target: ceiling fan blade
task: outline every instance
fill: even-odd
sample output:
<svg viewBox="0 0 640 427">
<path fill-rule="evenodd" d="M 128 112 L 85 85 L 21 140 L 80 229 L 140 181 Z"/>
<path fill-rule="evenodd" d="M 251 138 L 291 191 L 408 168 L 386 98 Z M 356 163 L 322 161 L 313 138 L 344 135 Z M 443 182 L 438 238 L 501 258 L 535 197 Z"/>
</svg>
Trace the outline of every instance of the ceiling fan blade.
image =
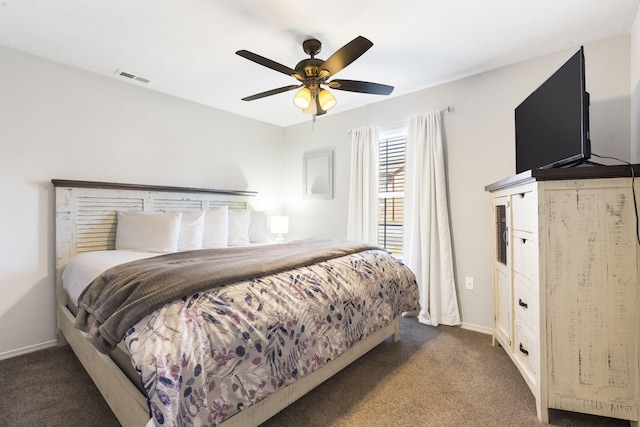
<svg viewBox="0 0 640 427">
<path fill-rule="evenodd" d="M 304 77 L 300 75 L 297 71 L 291 68 L 259 55 L 246 50 L 238 50 L 236 54 L 249 60 L 271 69 L 293 77 L 297 79 L 302 81 Z"/>
<path fill-rule="evenodd" d="M 277 94 L 298 88 L 302 86 L 303 85 L 291 85 L 287 86 L 263 92 L 250 96 L 241 99 L 244 101 L 250 101 L 258 99 Z"/>
<path fill-rule="evenodd" d="M 347 91 L 383 95 L 389 95 L 394 90 L 393 86 L 363 81 L 347 80 L 334 80 L 325 84 L 333 89 Z"/>
<path fill-rule="evenodd" d="M 330 76 L 335 74 L 353 62 L 373 46 L 372 42 L 364 37 L 359 36 L 341 48 L 328 58 L 319 68 L 321 70 L 327 70 Z"/>
</svg>

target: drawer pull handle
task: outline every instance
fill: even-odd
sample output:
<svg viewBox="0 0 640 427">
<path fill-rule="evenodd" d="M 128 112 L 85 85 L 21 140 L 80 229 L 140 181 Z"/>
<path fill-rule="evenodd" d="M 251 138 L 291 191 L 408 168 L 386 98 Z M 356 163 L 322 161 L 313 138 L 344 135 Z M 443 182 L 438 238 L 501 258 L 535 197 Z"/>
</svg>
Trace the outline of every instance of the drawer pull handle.
<svg viewBox="0 0 640 427">
<path fill-rule="evenodd" d="M 529 351 L 524 348 L 521 342 L 519 345 L 519 351 L 521 352 L 527 356 L 529 355 Z"/>
<path fill-rule="evenodd" d="M 523 245 L 526 244 L 527 240 L 526 238 L 521 238 L 521 241 Z"/>
<path fill-rule="evenodd" d="M 524 302 L 523 302 L 520 298 L 518 302 L 519 306 L 520 306 L 526 309 L 527 307 L 528 309 L 528 304 Z"/>
</svg>

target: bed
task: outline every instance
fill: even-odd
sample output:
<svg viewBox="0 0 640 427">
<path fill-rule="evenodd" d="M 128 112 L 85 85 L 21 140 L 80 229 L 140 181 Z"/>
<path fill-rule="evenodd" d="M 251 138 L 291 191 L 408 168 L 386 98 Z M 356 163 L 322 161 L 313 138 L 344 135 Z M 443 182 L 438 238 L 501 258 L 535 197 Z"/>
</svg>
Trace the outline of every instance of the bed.
<svg viewBox="0 0 640 427">
<path fill-rule="evenodd" d="M 206 212 L 206 216 L 223 209 L 247 217 L 253 192 L 52 180 L 56 191 L 56 268 L 57 322 L 60 344 L 69 343 L 122 425 L 128 426 L 190 424 L 230 426 L 257 426 L 386 339 L 399 340 L 399 315 L 417 308 L 418 297 L 413 273 L 384 251 L 355 242 L 335 242 L 320 238 L 274 245 L 264 241 L 265 217 L 258 222 L 256 239 L 253 219 L 249 225 L 251 238 L 231 247 L 211 245 L 204 248 L 176 247 L 160 252 L 154 250 L 139 257 L 141 248 L 134 248 L 132 259 L 122 234 L 140 212 L 156 217 Z M 107 257 L 107 269 L 90 284 L 69 291 L 69 277 L 86 258 L 102 260 Z M 114 282 L 124 282 L 135 283 L 126 297 L 114 304 L 125 288 L 118 288 L 109 299 L 101 297 Z M 155 268 L 169 279 L 152 291 L 143 280 Z M 181 282 L 184 275 L 197 276 L 202 280 L 191 280 L 184 295 L 165 284 Z M 187 234 L 183 217 L 179 236 Z M 104 306 L 114 307 L 107 318 Z M 125 373 L 127 363 L 136 371 Z M 241 276 L 226 273 L 241 269 Z M 130 310 L 144 305 L 145 312 Z M 221 282 L 210 283 L 211 276 Z"/>
</svg>

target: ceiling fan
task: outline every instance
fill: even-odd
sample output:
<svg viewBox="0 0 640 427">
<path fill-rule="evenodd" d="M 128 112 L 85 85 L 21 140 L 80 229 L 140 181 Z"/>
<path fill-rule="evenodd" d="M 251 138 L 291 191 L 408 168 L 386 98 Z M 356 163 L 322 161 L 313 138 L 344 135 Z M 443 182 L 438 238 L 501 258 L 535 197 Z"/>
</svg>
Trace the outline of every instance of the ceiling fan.
<svg viewBox="0 0 640 427">
<path fill-rule="evenodd" d="M 271 60 L 246 50 L 238 50 L 236 54 L 271 69 L 296 78 L 300 83 L 266 91 L 250 96 L 241 99 L 245 101 L 251 101 L 291 90 L 301 88 L 294 97 L 294 104 L 305 113 L 312 114 L 315 121 L 315 116 L 324 114 L 336 104 L 336 99 L 329 91 L 320 86 L 325 86 L 332 89 L 369 94 L 389 95 L 395 87 L 382 84 L 363 81 L 349 80 L 327 80 L 353 62 L 373 46 L 372 42 L 364 37 L 358 36 L 338 50 L 325 61 L 315 57 L 321 50 L 321 42 L 313 38 L 305 40 L 302 45 L 305 53 L 311 56 L 299 62 L 293 69 Z"/>
</svg>

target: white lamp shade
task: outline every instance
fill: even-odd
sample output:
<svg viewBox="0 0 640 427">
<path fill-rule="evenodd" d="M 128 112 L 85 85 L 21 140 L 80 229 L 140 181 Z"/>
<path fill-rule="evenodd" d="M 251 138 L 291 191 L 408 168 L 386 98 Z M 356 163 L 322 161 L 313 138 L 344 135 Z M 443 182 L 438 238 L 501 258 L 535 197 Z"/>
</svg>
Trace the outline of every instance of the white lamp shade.
<svg viewBox="0 0 640 427">
<path fill-rule="evenodd" d="M 316 115 L 318 112 L 317 107 L 317 103 L 315 99 L 314 99 L 312 103 L 310 104 L 308 108 L 303 109 L 302 112 L 306 114 Z"/>
<path fill-rule="evenodd" d="M 279 234 L 279 235 L 288 233 L 288 228 L 289 220 L 288 216 L 279 215 L 271 217 L 271 227 L 270 229 L 272 234 Z"/>
<path fill-rule="evenodd" d="M 335 106 L 337 102 L 334 96 L 327 90 L 321 89 L 318 94 L 318 99 L 320 106 L 322 110 L 327 111 Z"/>
<path fill-rule="evenodd" d="M 293 101 L 296 106 L 301 109 L 306 109 L 310 106 L 311 102 L 311 92 L 308 88 L 304 87 L 298 91 L 294 97 Z"/>
</svg>

